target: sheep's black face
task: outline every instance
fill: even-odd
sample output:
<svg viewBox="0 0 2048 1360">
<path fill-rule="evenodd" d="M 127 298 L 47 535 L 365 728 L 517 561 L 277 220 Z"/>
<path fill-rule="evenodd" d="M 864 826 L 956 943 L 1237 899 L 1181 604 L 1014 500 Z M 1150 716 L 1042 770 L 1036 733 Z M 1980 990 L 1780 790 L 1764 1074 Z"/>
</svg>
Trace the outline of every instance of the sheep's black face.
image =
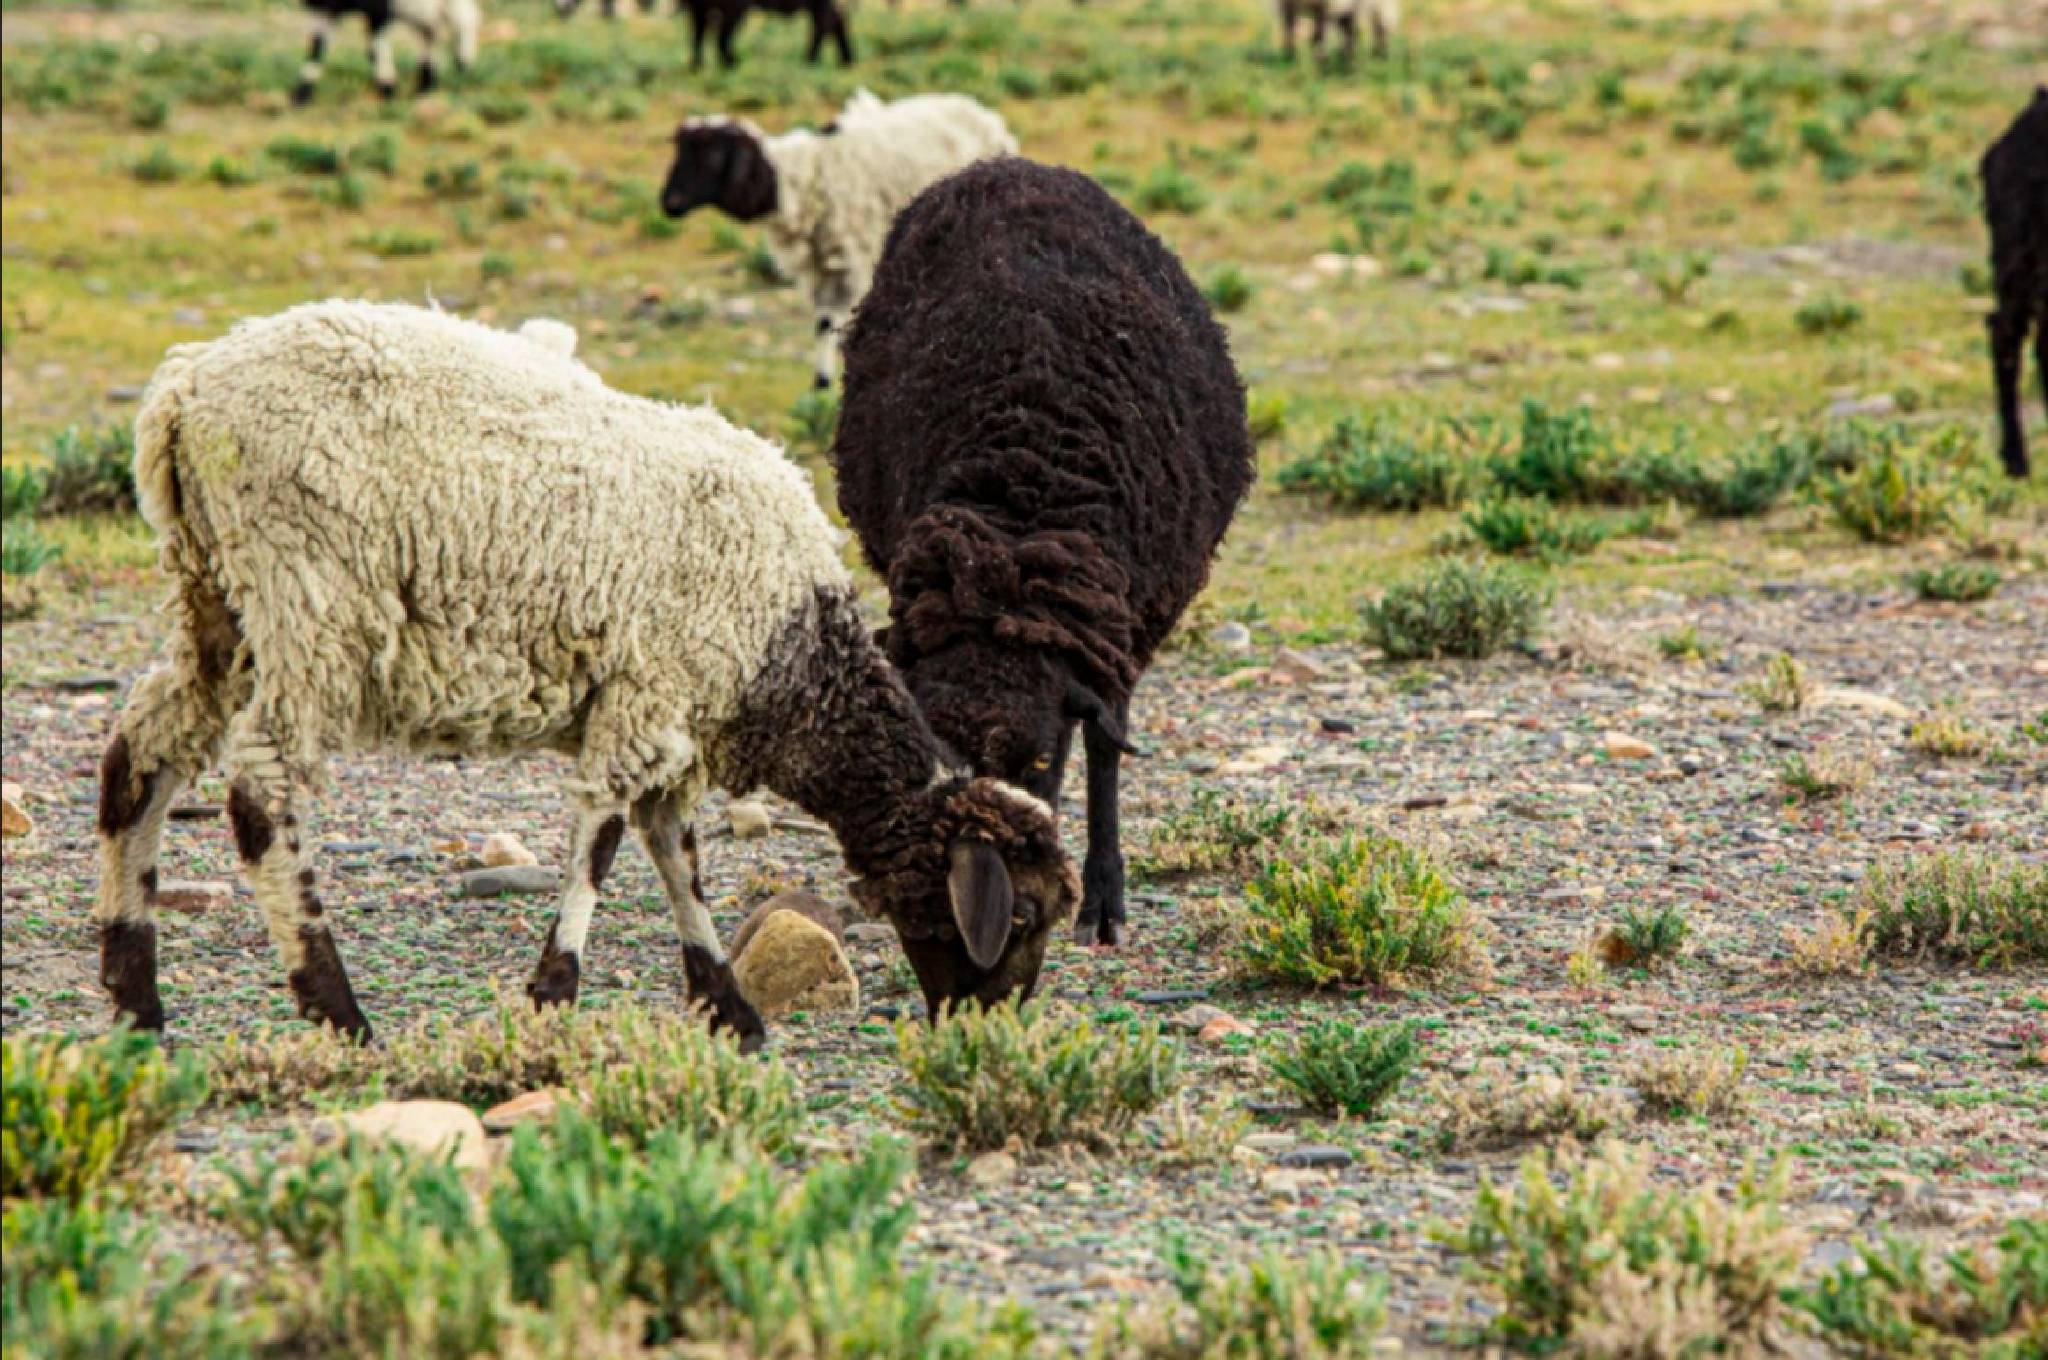
<svg viewBox="0 0 2048 1360">
<path fill-rule="evenodd" d="M 1013 997 L 1028 998 L 1035 988 L 1051 934 L 1072 918 L 1080 897 L 1079 875 L 1061 847 L 1050 811 L 1039 801 L 994 779 L 952 779 L 926 793 L 926 818 L 912 843 L 915 848 L 896 870 L 868 874 L 851 887 L 865 908 L 893 920 L 932 1014 L 969 998 L 991 1004 Z"/>
<path fill-rule="evenodd" d="M 670 218 L 680 218 L 699 207 L 712 204 L 739 221 L 753 221 L 774 211 L 779 197 L 775 172 L 755 131 L 749 127 L 721 119 L 687 122 L 674 134 L 675 153 L 661 197 L 662 210 Z"/>
<path fill-rule="evenodd" d="M 1017 785 L 1051 806 L 1056 803 L 1071 744 L 1073 721 L 1062 703 L 1065 681 L 1041 653 L 1022 650 L 993 657 L 982 649 L 964 649 L 919 661 L 911 676 L 914 696 L 933 731 L 978 774 Z"/>
</svg>

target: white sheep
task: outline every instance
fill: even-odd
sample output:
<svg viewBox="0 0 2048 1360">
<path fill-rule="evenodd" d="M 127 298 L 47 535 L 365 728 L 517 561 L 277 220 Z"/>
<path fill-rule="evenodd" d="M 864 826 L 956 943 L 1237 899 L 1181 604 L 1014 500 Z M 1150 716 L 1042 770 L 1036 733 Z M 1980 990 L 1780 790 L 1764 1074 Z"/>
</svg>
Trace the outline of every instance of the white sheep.
<svg viewBox="0 0 2048 1360">
<path fill-rule="evenodd" d="M 1291 60 L 1295 54 L 1295 32 L 1298 20 L 1305 16 L 1312 22 L 1311 43 L 1313 52 L 1319 57 L 1324 53 L 1327 25 L 1333 19 L 1342 35 L 1341 57 L 1348 62 L 1355 55 L 1360 10 L 1367 12 L 1373 31 L 1375 56 L 1385 57 L 1399 18 L 1399 0 L 1277 0 L 1284 54 Z"/>
<path fill-rule="evenodd" d="M 468 70 L 477 58 L 481 17 L 476 0 L 303 0 L 313 20 L 307 58 L 291 96 L 295 105 L 309 103 L 320 76 L 328 41 L 335 23 L 349 15 L 362 14 L 369 29 L 375 87 L 386 100 L 396 95 L 397 75 L 390 34 L 394 22 L 416 29 L 423 43 L 417 90 L 424 94 L 436 86 L 435 47 L 441 40 L 451 44 L 458 70 Z"/>
<path fill-rule="evenodd" d="M 303 1014 L 354 1034 L 368 1033 L 313 886 L 305 797 L 329 754 L 366 749 L 483 754 L 552 750 L 568 755 L 574 824 L 557 916 L 530 991 L 538 1003 L 574 1000 L 588 920 L 629 818 L 651 856 L 677 915 L 688 994 L 709 1004 L 715 1024 L 758 1043 L 761 1021 L 736 987 L 703 902 L 690 815 L 706 788 L 770 788 L 823 819 L 842 841 L 859 901 L 893 921 L 932 1004 L 1031 990 L 1050 930 L 1072 912 L 1079 886 L 1044 805 L 1006 784 L 951 774 L 902 682 L 877 651 L 808 480 L 774 447 L 714 413 L 618 394 L 567 353 L 574 333 L 552 324 L 514 335 L 417 307 L 326 301 L 242 324 L 219 341 L 173 348 L 147 388 L 137 424 L 137 491 L 175 588 L 165 660 L 130 693 L 101 766 L 101 972 L 117 1006 L 143 1027 L 161 1027 L 154 926 L 158 844 L 167 809 L 181 787 L 225 754 L 233 837 Z"/>
<path fill-rule="evenodd" d="M 836 367 L 838 340 L 852 309 L 867 289 L 894 216 L 918 193 L 943 176 L 986 157 L 1016 153 L 1017 143 L 999 115 L 965 95 L 920 95 L 885 104 L 863 89 L 852 96 L 834 121 L 820 130 L 801 129 L 770 137 L 748 120 L 719 117 L 691 119 L 675 133 L 675 154 L 661 198 L 664 212 L 677 219 L 707 203 L 744 222 L 762 221 L 771 252 L 783 270 L 807 288 L 816 311 L 816 386 L 830 387 Z"/>
</svg>

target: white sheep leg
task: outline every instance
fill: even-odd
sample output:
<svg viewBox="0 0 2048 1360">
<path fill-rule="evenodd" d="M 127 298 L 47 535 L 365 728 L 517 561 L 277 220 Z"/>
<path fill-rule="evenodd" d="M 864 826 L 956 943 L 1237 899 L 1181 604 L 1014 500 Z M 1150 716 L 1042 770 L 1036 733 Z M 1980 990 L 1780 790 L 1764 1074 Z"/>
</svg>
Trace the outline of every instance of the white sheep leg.
<svg viewBox="0 0 2048 1360">
<path fill-rule="evenodd" d="M 387 99 L 395 97 L 397 90 L 397 75 L 391 35 L 392 24 L 388 21 L 371 33 L 371 47 L 374 83 L 380 95 Z"/>
<path fill-rule="evenodd" d="M 313 16 L 307 56 L 292 94 L 293 103 L 303 105 L 310 101 L 320 76 L 327 46 L 333 27 L 333 15 L 317 11 Z"/>
<path fill-rule="evenodd" d="M 280 704 L 260 696 L 230 722 L 227 765 L 231 779 L 228 812 L 244 874 L 263 913 L 302 1017 L 366 1042 L 371 1033 L 359 1007 L 314 887 L 316 879 L 305 844 L 301 815 L 318 760 L 295 741 L 291 724 L 282 717 Z"/>
<path fill-rule="evenodd" d="M 692 809 L 674 792 L 661 792 L 640 799 L 633 807 L 634 826 L 663 882 L 681 936 L 687 998 L 709 1008 L 713 1029 L 735 1032 L 743 1051 L 756 1051 L 765 1041 L 765 1028 L 757 1012 L 741 993 L 721 946 L 702 889 L 695 831 L 685 815 Z"/>
<path fill-rule="evenodd" d="M 101 866 L 95 913 L 100 943 L 102 980 L 118 1010 L 140 1029 L 161 1029 L 164 1018 L 158 987 L 155 917 L 160 842 L 167 814 L 178 793 L 216 758 L 227 726 L 227 697 L 238 681 L 230 674 L 235 638 L 223 608 L 192 594 L 182 602 L 183 616 L 167 642 L 165 664 L 145 675 L 129 693 L 102 761 L 98 819 Z"/>
<path fill-rule="evenodd" d="M 578 798 L 570 848 L 556 919 L 528 992 L 537 1006 L 575 1003 L 580 985 L 581 957 L 602 882 L 610 870 L 625 827 L 626 803 L 617 800 Z"/>
</svg>

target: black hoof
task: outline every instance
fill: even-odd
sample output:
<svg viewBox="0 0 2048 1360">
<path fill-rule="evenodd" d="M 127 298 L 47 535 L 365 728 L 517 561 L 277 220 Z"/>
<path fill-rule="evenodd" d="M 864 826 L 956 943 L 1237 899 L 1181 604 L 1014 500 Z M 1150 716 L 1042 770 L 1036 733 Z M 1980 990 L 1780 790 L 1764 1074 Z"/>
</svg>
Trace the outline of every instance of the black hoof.
<svg viewBox="0 0 2048 1360">
<path fill-rule="evenodd" d="M 386 102 L 390 102 L 396 99 L 398 91 L 395 83 L 379 83 L 376 87 L 379 97 Z"/>
<path fill-rule="evenodd" d="M 313 97 L 315 86 L 309 82 L 301 82 L 294 86 L 290 96 L 292 104 L 296 107 L 303 107 L 310 103 Z"/>
</svg>

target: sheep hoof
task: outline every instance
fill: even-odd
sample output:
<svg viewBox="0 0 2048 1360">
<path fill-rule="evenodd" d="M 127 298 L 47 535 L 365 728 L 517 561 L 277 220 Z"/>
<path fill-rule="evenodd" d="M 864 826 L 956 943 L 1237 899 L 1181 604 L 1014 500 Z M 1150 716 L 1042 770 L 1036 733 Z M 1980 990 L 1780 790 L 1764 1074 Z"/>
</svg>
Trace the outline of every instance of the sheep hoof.
<svg viewBox="0 0 2048 1360">
<path fill-rule="evenodd" d="M 296 107 L 303 107 L 311 102 L 314 92 L 314 84 L 302 81 L 294 86 L 290 96 L 292 104 Z"/>
<path fill-rule="evenodd" d="M 395 83 L 378 83 L 376 87 L 379 97 L 386 102 L 394 101 L 397 96 L 397 88 Z"/>
</svg>

